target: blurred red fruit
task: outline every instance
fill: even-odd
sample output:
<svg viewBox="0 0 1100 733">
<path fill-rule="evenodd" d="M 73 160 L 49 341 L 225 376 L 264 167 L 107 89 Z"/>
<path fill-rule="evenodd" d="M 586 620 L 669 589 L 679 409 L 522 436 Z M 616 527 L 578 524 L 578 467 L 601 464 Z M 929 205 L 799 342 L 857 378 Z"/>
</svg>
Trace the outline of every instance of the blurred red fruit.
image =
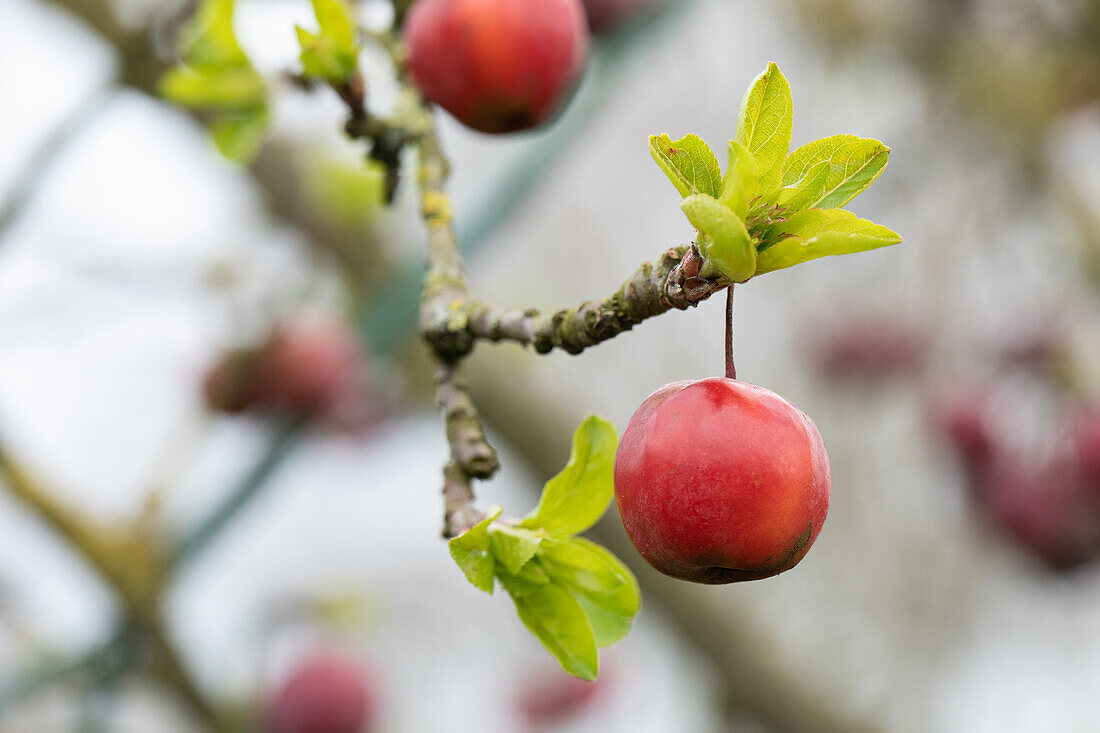
<svg viewBox="0 0 1100 733">
<path fill-rule="evenodd" d="M 583 0 L 590 29 L 595 33 L 605 33 L 613 30 L 622 24 L 643 13 L 653 9 L 660 0 Z"/>
<path fill-rule="evenodd" d="M 959 454 L 967 468 L 971 470 L 982 468 L 992 459 L 996 449 L 990 423 L 989 397 L 981 390 L 964 393 L 958 393 L 947 398 L 936 410 L 935 421 L 944 436 Z"/>
<path fill-rule="evenodd" d="M 1085 564 L 1100 556 L 1100 505 L 1094 492 L 1087 490 L 1071 461 L 1051 460 L 1030 466 L 1017 459 L 1003 459 L 997 467 L 982 502 L 1004 531 L 1033 555 L 1055 570 L 1069 570 Z"/>
<path fill-rule="evenodd" d="M 365 367 L 355 335 L 343 321 L 299 317 L 284 322 L 275 327 L 265 342 L 255 349 L 230 352 L 208 373 L 204 385 L 207 402 L 214 409 L 235 413 L 257 408 L 267 408 L 297 417 L 323 419 L 345 428 L 363 427 L 369 420 L 371 406 L 365 383 Z"/>
<path fill-rule="evenodd" d="M 368 732 L 377 701 L 372 698 L 372 685 L 361 666 L 349 659 L 327 653 L 303 660 L 291 672 L 271 699 L 267 713 L 267 730 L 271 733 L 364 733 Z"/>
<path fill-rule="evenodd" d="M 846 318 L 841 322 L 816 326 L 807 339 L 810 361 L 821 375 L 834 380 L 858 380 L 879 379 L 916 374 L 922 367 L 929 344 L 928 331 L 918 324 L 899 318 L 856 317 Z"/>
<path fill-rule="evenodd" d="M 1100 409 L 1093 408 L 1084 412 L 1074 421 L 1073 432 L 1073 447 L 1075 460 L 1084 479 L 1095 489 L 1100 490 Z"/>
<path fill-rule="evenodd" d="M 447 110 L 461 122 L 474 129 L 491 133 L 503 133 L 536 127 L 550 120 L 567 102 L 581 76 L 587 59 L 589 37 L 581 0 L 417 0 L 407 15 L 404 34 L 408 49 L 410 72 L 426 98 Z"/>
<path fill-rule="evenodd" d="M 515 699 L 516 708 L 529 728 L 536 728 L 558 724 L 579 714 L 589 707 L 605 686 L 606 671 L 602 675 L 600 681 L 585 681 L 557 670 L 528 681 L 519 689 Z"/>
</svg>

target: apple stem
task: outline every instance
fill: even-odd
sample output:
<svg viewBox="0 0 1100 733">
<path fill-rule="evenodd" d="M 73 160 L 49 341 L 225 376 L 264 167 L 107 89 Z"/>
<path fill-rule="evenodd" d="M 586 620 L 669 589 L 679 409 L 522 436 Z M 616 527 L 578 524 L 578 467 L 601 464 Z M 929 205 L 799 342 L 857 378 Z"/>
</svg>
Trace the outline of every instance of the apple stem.
<svg viewBox="0 0 1100 733">
<path fill-rule="evenodd" d="M 734 295 L 734 286 L 732 283 L 727 289 L 726 312 L 725 358 L 725 376 L 730 379 L 736 379 L 736 370 L 733 352 L 733 317 Z"/>
</svg>

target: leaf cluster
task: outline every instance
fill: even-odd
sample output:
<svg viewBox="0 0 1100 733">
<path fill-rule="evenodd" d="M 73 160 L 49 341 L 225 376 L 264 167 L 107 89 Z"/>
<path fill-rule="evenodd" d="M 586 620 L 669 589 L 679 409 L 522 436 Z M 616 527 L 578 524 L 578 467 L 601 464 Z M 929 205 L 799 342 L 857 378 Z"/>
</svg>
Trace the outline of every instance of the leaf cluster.
<svg viewBox="0 0 1100 733">
<path fill-rule="evenodd" d="M 640 606 L 640 592 L 634 575 L 607 549 L 575 535 L 588 529 L 604 514 L 613 498 L 613 468 L 618 439 L 614 426 L 602 418 L 590 415 L 576 430 L 569 462 L 561 472 L 546 483 L 538 507 L 516 524 L 499 520 L 503 510 L 497 505 L 480 523 L 450 542 L 452 557 L 475 587 L 492 594 L 498 582 L 510 594 L 520 619 L 570 674 L 588 680 L 597 678 L 599 649 L 625 637 Z"/>
<path fill-rule="evenodd" d="M 319 25 L 319 31 L 315 33 L 306 30 L 300 26 L 295 26 L 301 50 L 300 58 L 305 76 L 335 83 L 345 82 L 357 72 L 360 48 L 353 13 L 345 0 L 312 0 L 314 13 Z"/>
<path fill-rule="evenodd" d="M 231 160 L 246 161 L 253 157 L 262 143 L 270 123 L 269 96 L 265 80 L 252 64 L 238 42 L 233 27 L 234 0 L 202 0 L 193 20 L 182 29 L 179 41 L 181 63 L 167 70 L 159 80 L 159 91 L 162 96 L 184 107 L 204 111 L 210 118 L 211 132 L 218 149 Z"/>
<path fill-rule="evenodd" d="M 885 171 L 890 150 L 881 141 L 842 134 L 817 140 L 790 151 L 793 123 L 793 104 L 790 86 L 776 64 L 772 63 L 751 84 L 742 102 L 735 138 L 727 143 L 728 163 L 724 174 L 712 149 L 693 133 L 674 141 L 667 134 L 650 137 L 651 155 L 683 197 L 682 210 L 699 233 L 698 245 L 713 267 L 732 282 L 744 282 L 757 275 L 786 268 L 821 257 L 865 251 L 899 243 L 902 237 L 885 227 L 862 219 L 841 208 L 869 187 Z"/>
<path fill-rule="evenodd" d="M 269 90 L 265 80 L 243 51 L 233 28 L 234 0 L 202 0 L 192 20 L 181 31 L 179 41 L 180 63 L 166 71 L 159 81 L 159 94 L 179 105 L 202 112 L 210 121 L 211 132 L 219 150 L 229 159 L 246 162 L 253 158 L 265 139 L 270 123 Z M 296 26 L 304 77 L 336 83 L 345 83 L 357 72 L 360 47 L 353 13 L 345 0 L 311 0 L 319 28 L 316 33 Z"/>
</svg>

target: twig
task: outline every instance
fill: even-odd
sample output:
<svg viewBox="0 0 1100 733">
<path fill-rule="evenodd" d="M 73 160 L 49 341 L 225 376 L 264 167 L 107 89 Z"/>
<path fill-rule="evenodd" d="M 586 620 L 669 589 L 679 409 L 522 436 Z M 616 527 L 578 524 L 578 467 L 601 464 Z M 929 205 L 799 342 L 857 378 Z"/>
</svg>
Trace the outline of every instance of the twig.
<svg viewBox="0 0 1100 733">
<path fill-rule="evenodd" d="M 549 316 L 541 316 L 537 310 L 515 311 L 476 301 L 466 304 L 465 330 L 471 338 L 493 341 L 510 341 L 532 346 L 543 355 L 558 348 L 574 355 L 630 330 L 645 320 L 672 310 L 684 310 L 695 306 L 725 288 L 728 283 L 719 277 L 708 278 L 700 276 L 703 260 L 694 246 L 668 249 L 655 264 L 645 263 L 615 292 L 601 300 L 586 302 L 574 308 L 559 311 Z M 456 317 L 451 325 L 458 326 Z"/>
<path fill-rule="evenodd" d="M 473 506 L 474 496 L 470 480 L 490 478 L 498 469 L 499 463 L 495 451 L 488 442 L 478 413 L 469 394 L 461 369 L 461 360 L 473 349 L 474 338 L 465 326 L 468 291 L 465 274 L 454 231 L 450 200 L 445 191 L 450 166 L 442 152 L 434 125 L 428 124 L 416 141 L 418 156 L 418 179 L 421 201 L 421 213 L 427 229 L 427 266 L 421 298 L 421 333 L 431 347 L 436 364 L 437 401 L 443 409 L 451 456 L 444 470 L 444 490 L 445 504 L 444 537 L 455 537 L 481 518 Z"/>
<path fill-rule="evenodd" d="M 734 355 L 734 304 L 735 288 L 734 284 L 729 284 L 727 291 L 727 296 L 725 316 L 726 321 L 725 342 L 725 376 L 729 379 L 736 379 L 736 369 Z"/>
<path fill-rule="evenodd" d="M 130 664 L 133 653 L 134 638 L 131 629 L 126 628 L 104 649 L 94 670 L 95 678 L 85 691 L 81 701 L 77 733 L 108 733 L 110 726 L 110 713 L 118 692 L 118 687 Z"/>
</svg>

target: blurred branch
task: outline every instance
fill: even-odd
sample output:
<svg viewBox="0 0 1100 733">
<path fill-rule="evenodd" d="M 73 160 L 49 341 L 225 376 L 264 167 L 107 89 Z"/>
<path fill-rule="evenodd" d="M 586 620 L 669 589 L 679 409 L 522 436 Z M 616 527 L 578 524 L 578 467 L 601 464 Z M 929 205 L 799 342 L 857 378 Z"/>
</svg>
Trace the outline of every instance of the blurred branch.
<svg viewBox="0 0 1100 733">
<path fill-rule="evenodd" d="M 104 653 L 106 646 L 96 646 L 95 648 L 76 657 L 49 661 L 35 665 L 0 689 L 0 716 L 26 699 L 31 697 L 39 692 L 71 677 L 86 672 L 97 664 Z"/>
<path fill-rule="evenodd" d="M 223 501 L 196 529 L 179 544 L 168 561 L 168 567 L 176 569 L 193 561 L 216 539 L 234 518 L 255 498 L 260 494 L 270 478 L 297 444 L 304 431 L 305 425 L 304 421 L 293 421 L 277 429 L 270 443 L 253 466 Z"/>
<path fill-rule="evenodd" d="M 94 118 L 103 112 L 114 97 L 114 91 L 110 88 L 100 88 L 95 90 L 76 106 L 47 137 L 38 144 L 8 190 L 0 209 L 0 236 L 18 218 L 35 190 L 66 145 L 80 133 L 89 128 Z"/>
<path fill-rule="evenodd" d="M 158 674 L 193 710 L 215 730 L 229 731 L 216 710 L 206 701 L 181 660 L 163 627 L 160 610 L 160 596 L 165 567 L 162 548 L 147 541 L 146 537 L 96 525 L 57 499 L 18 464 L 4 446 L 0 443 L 0 475 L 7 490 L 69 541 L 99 573 L 117 594 L 129 619 L 152 642 Z"/>
<path fill-rule="evenodd" d="M 81 701 L 77 733 L 108 733 L 110 726 L 110 713 L 117 694 L 120 683 L 131 663 L 134 652 L 134 639 L 131 629 L 124 629 L 100 654 L 93 670 L 94 679 L 85 691 Z"/>
</svg>

